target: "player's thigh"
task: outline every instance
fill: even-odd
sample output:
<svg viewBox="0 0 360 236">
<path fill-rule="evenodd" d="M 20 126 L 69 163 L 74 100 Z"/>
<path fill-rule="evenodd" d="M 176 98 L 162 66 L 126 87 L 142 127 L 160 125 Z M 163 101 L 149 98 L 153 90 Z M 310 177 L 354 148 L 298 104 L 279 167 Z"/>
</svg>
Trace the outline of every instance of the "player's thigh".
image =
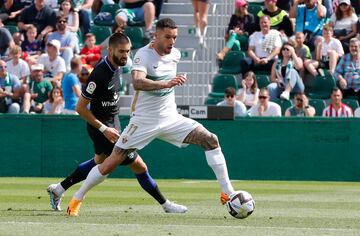
<svg viewBox="0 0 360 236">
<path fill-rule="evenodd" d="M 114 144 L 109 141 L 99 130 L 88 124 L 87 125 L 87 129 L 89 136 L 91 139 L 93 143 L 95 154 L 100 155 L 105 154 L 103 155 L 109 156 L 112 152 L 114 145 Z"/>
<path fill-rule="evenodd" d="M 219 145 L 218 139 L 216 135 L 209 131 L 204 127 L 203 126 L 199 126 L 188 134 L 184 141 L 184 143 L 191 144 L 199 145 L 201 147 L 206 150 L 211 150 L 216 148 L 220 146 Z"/>
<path fill-rule="evenodd" d="M 157 137 L 160 131 L 157 124 L 158 123 L 156 120 L 143 118 L 131 118 L 128 124 L 121 134 L 118 140 L 115 145 L 116 146 L 123 149 L 127 149 L 140 150 L 148 144 Z"/>
<path fill-rule="evenodd" d="M 161 134 L 157 137 L 160 139 L 167 142 L 179 147 L 187 146 L 184 142 L 185 139 L 188 135 L 190 133 L 198 127 L 201 127 L 202 125 L 196 121 L 192 119 L 184 117 L 181 115 L 177 115 L 179 116 L 169 118 L 162 123 Z"/>
</svg>

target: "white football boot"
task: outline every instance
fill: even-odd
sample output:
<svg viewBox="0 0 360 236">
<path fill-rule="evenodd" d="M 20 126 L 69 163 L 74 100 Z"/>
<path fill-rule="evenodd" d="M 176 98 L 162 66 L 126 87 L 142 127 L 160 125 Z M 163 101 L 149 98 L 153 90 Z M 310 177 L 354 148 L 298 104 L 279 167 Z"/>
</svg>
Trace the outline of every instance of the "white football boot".
<svg viewBox="0 0 360 236">
<path fill-rule="evenodd" d="M 166 201 L 163 205 L 162 203 L 163 210 L 167 213 L 185 213 L 187 211 L 187 207 L 179 204 L 177 204 L 168 200 L 166 200 Z"/>
<path fill-rule="evenodd" d="M 61 211 L 61 206 L 60 206 L 62 198 L 64 195 L 65 194 L 58 195 L 55 190 L 58 184 L 52 184 L 48 186 L 47 191 L 50 197 L 50 204 L 53 210 L 57 211 Z"/>
</svg>

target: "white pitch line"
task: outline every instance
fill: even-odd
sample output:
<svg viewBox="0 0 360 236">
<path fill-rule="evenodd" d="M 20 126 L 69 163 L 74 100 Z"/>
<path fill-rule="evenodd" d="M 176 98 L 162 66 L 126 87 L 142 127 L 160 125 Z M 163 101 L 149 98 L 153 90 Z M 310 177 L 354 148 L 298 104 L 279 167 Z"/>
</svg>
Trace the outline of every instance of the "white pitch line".
<svg viewBox="0 0 360 236">
<path fill-rule="evenodd" d="M 249 229 L 270 229 L 277 230 L 275 229 L 290 230 L 318 230 L 322 231 L 341 232 L 356 232 L 360 231 L 360 229 L 337 228 L 322 228 L 300 227 L 284 227 L 262 226 L 243 226 L 239 225 L 235 226 L 231 226 L 209 225 L 186 225 L 168 224 L 156 225 L 162 227 L 176 227 L 180 228 L 184 227 L 201 228 L 221 228 L 228 229 L 226 228 Z M 89 226 L 119 226 L 124 227 L 128 226 L 133 227 L 137 227 L 150 226 L 147 224 L 113 224 L 103 223 L 105 224 L 91 223 L 73 222 L 70 224 L 75 224 Z M 37 225 L 46 225 L 46 224 L 50 225 L 59 224 L 57 225 L 65 224 L 69 224 L 69 222 L 48 223 L 38 222 L 31 222 L 23 221 L 25 222 L 15 221 L 7 221 L 5 222 L 0 222 L 0 224 L 19 224 L 32 225 L 30 224 Z"/>
</svg>

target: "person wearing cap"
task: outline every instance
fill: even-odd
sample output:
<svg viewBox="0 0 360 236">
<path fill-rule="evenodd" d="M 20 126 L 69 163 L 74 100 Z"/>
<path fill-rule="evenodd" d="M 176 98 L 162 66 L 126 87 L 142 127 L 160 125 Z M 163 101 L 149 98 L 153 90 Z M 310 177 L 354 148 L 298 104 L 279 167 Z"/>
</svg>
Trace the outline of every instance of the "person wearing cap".
<svg viewBox="0 0 360 236">
<path fill-rule="evenodd" d="M 56 12 L 45 4 L 45 0 L 35 0 L 33 4 L 28 7 L 24 9 L 19 18 L 18 27 L 20 31 L 25 31 L 29 25 L 29 24 L 33 24 L 37 29 L 38 34 L 37 36 L 38 40 L 43 41 L 46 35 L 54 30 L 56 25 Z"/>
<path fill-rule="evenodd" d="M 74 55 L 74 53 L 78 53 L 80 51 L 79 48 L 79 42 L 78 38 L 76 34 L 68 30 L 67 27 L 68 18 L 66 16 L 60 15 L 57 18 L 56 28 L 57 30 L 52 33 L 48 38 L 48 41 L 57 40 L 60 42 L 60 56 L 64 59 L 67 71 L 70 71 L 70 62 Z"/>
<path fill-rule="evenodd" d="M 234 111 L 235 117 L 243 117 L 247 115 L 247 111 L 246 107 L 241 101 L 237 100 L 236 99 L 236 92 L 234 88 L 233 87 L 229 87 L 225 89 L 224 100 L 218 103 L 217 106 L 230 106 L 234 108 Z"/>
<path fill-rule="evenodd" d="M 239 50 L 243 50 L 243 51 L 247 50 L 248 44 L 248 36 L 253 32 L 254 16 L 248 12 L 248 2 L 245 0 L 235 0 L 235 13 L 231 16 L 227 31 L 224 38 L 226 42 L 225 46 L 217 55 L 217 59 L 221 61 L 224 60 L 225 55 L 233 48 Z"/>
<path fill-rule="evenodd" d="M 325 20 L 327 10 L 322 4 L 322 0 L 294 0 L 293 5 L 290 10 L 289 14 L 290 18 L 296 18 L 295 32 L 303 32 L 305 35 L 307 47 L 308 45 L 311 50 L 314 50 L 316 45 L 321 39 L 322 30 Z M 303 2 L 305 4 L 299 4 Z"/>
<path fill-rule="evenodd" d="M 19 113 L 20 109 L 20 105 L 17 101 L 20 95 L 21 91 L 21 84 L 17 76 L 10 74 L 7 70 L 7 66 L 5 62 L 6 61 L 0 60 L 0 113 Z"/>
<path fill-rule="evenodd" d="M 56 83 L 57 83 L 59 86 L 66 70 L 65 62 L 63 58 L 59 56 L 59 54 L 61 46 L 60 41 L 54 39 L 50 41 L 48 41 L 46 51 L 48 52 L 43 54 L 38 58 L 37 63 L 44 65 L 44 71 L 45 77 L 51 80 L 51 82 Z"/>
<path fill-rule="evenodd" d="M 336 8 L 335 13 L 331 15 L 330 21 L 330 25 L 334 28 L 334 38 L 335 38 L 339 39 L 343 46 L 345 51 L 348 52 L 348 48 L 349 40 L 354 37 L 356 36 L 357 30 L 357 26 L 358 18 L 351 4 L 350 0 L 339 0 L 339 4 Z"/>
<path fill-rule="evenodd" d="M 279 8 L 276 4 L 277 4 L 277 0 L 264 0 L 265 8 L 257 13 L 256 17 L 255 18 L 255 30 L 258 31 L 260 30 L 259 24 L 259 20 L 262 16 L 266 15 L 270 16 L 270 25 L 271 29 L 275 29 L 281 32 L 283 38 L 289 37 L 293 35 L 294 34 L 293 25 L 289 18 L 288 13 L 284 10 Z"/>
<path fill-rule="evenodd" d="M 31 111 L 37 113 L 41 113 L 43 109 L 44 105 L 43 104 L 49 99 L 50 93 L 53 87 L 50 81 L 44 79 L 44 66 L 41 64 L 33 64 L 31 67 L 30 81 L 26 88 L 26 91 L 23 98 L 23 113 L 28 113 Z"/>
</svg>

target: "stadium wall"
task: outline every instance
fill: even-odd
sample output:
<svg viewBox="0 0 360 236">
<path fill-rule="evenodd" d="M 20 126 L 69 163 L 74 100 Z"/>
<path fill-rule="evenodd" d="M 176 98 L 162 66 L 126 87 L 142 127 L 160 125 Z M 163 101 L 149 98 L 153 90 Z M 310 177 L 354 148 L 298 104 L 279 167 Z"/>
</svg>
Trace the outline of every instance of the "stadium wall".
<svg viewBox="0 0 360 236">
<path fill-rule="evenodd" d="M 231 121 L 199 120 L 203 125 L 218 136 L 226 158 L 231 179 L 262 180 L 301 180 L 360 181 L 360 160 L 358 150 L 360 139 L 360 119 L 328 119 L 318 118 L 311 119 L 296 118 L 244 118 Z M 0 138 L 1 142 L 0 155 L 1 161 L 0 176 L 62 177 L 73 171 L 77 164 L 93 156 L 93 148 L 90 140 L 87 135 L 85 122 L 77 116 L 27 115 L 0 115 Z M 155 141 L 140 152 L 155 178 L 215 179 L 213 173 L 207 165 L 203 151 L 199 147 L 191 146 L 183 150 L 161 141 Z M 110 176 L 132 178 L 133 174 L 126 167 L 122 167 Z M 124 128 L 130 117 L 121 117 Z"/>
</svg>

